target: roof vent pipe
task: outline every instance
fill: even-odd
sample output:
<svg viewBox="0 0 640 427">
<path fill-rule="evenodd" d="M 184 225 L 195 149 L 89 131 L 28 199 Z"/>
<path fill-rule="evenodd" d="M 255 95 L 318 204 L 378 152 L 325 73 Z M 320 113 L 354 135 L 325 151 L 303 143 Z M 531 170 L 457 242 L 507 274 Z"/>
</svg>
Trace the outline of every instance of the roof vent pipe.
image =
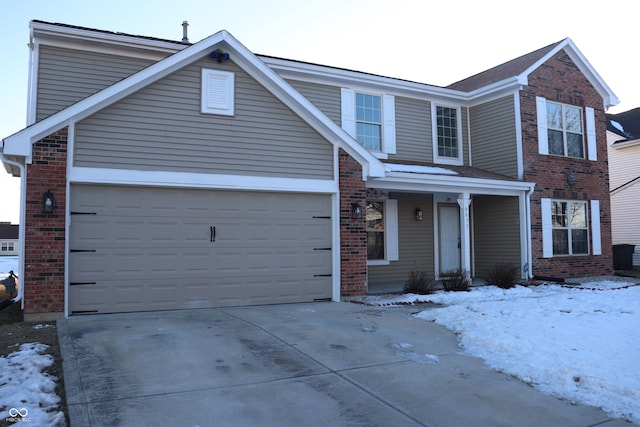
<svg viewBox="0 0 640 427">
<path fill-rule="evenodd" d="M 183 21 L 182 25 L 183 29 L 183 34 L 182 43 L 185 44 L 189 44 L 189 41 L 187 33 L 188 23 L 188 21 Z"/>
</svg>

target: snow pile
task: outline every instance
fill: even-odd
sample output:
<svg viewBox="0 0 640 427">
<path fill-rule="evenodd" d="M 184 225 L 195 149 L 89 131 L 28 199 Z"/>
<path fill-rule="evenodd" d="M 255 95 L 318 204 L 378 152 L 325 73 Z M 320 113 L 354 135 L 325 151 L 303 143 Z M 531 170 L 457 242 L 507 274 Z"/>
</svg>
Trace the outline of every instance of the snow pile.
<svg viewBox="0 0 640 427">
<path fill-rule="evenodd" d="M 594 282 L 575 287 L 548 285 L 516 288 L 505 290 L 492 286 L 474 288 L 469 292 L 450 292 L 423 296 L 409 295 L 377 300 L 378 304 L 430 301 L 446 306 L 422 311 L 417 317 L 438 323 L 459 334 L 459 343 L 469 355 L 483 358 L 492 368 L 515 376 L 543 392 L 573 401 L 601 408 L 613 416 L 640 423 L 640 339 L 640 286 L 618 282 Z"/>
<path fill-rule="evenodd" d="M 53 364 L 53 359 L 50 355 L 42 354 L 48 346 L 37 343 L 28 343 L 21 345 L 19 350 L 10 354 L 6 357 L 0 357 L 0 410 L 0 420 L 6 420 L 11 423 L 28 422 L 28 425 L 47 426 L 62 426 L 67 425 L 62 411 L 56 411 L 60 399 L 55 393 L 55 378 L 42 371 Z"/>
</svg>

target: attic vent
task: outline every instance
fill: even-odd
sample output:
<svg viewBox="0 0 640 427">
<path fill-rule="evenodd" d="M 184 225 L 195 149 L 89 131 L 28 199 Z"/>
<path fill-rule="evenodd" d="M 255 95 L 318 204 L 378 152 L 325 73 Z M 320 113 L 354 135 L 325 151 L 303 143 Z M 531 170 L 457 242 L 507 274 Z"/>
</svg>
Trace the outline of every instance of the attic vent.
<svg viewBox="0 0 640 427">
<path fill-rule="evenodd" d="M 201 112 L 211 114 L 228 115 L 230 116 L 234 114 L 234 74 L 231 72 L 207 69 L 202 69 L 202 76 L 201 105 Z"/>
</svg>

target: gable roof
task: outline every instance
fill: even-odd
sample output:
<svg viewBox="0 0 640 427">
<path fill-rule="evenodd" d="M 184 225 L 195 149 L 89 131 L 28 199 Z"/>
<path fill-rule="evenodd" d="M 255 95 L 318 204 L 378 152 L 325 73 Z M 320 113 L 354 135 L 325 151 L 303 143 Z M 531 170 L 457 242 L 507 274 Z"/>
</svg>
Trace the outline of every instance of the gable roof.
<svg viewBox="0 0 640 427">
<path fill-rule="evenodd" d="M 369 176 L 384 176 L 384 166 L 376 157 L 357 142 L 255 55 L 244 46 L 227 31 L 222 30 L 165 58 L 134 74 L 96 93 L 75 103 L 60 111 L 4 139 L 2 149 L 3 155 L 23 157 L 25 162 L 30 162 L 32 146 L 35 142 L 72 123 L 83 119 L 195 61 L 207 52 L 220 48 L 230 53 L 232 60 L 282 102 L 295 112 L 330 143 L 343 149 L 358 161 L 363 166 L 363 178 Z"/>
<path fill-rule="evenodd" d="M 569 37 L 558 42 L 554 43 L 467 78 L 451 84 L 446 88 L 470 92 L 511 78 L 517 78 L 521 84 L 526 85 L 529 74 L 535 70 L 561 50 L 565 51 L 576 65 L 603 97 L 605 108 L 618 104 L 619 100 L 578 49 Z"/>
</svg>

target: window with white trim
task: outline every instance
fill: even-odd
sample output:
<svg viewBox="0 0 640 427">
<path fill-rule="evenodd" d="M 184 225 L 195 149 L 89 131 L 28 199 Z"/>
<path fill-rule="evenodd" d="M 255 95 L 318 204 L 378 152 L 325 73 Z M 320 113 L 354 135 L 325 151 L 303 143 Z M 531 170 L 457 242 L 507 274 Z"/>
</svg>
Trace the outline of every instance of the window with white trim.
<svg viewBox="0 0 640 427">
<path fill-rule="evenodd" d="M 372 152 L 377 153 L 384 158 L 384 155 L 396 153 L 395 107 L 395 97 L 387 94 L 360 92 L 350 88 L 341 88 L 341 120 L 342 128 L 361 145 Z"/>
<path fill-rule="evenodd" d="M 556 200 L 541 198 L 543 243 L 543 257 L 550 257 L 576 255 L 601 255 L 600 209 L 598 200 L 587 201 L 563 200 Z"/>
<path fill-rule="evenodd" d="M 202 69 L 201 96 L 201 112 L 209 114 L 226 115 L 230 116 L 234 115 L 234 73 L 225 71 L 206 69 Z"/>
<path fill-rule="evenodd" d="M 587 215 L 587 203 L 575 201 L 560 201 L 552 200 L 551 204 L 551 208 L 553 248 L 553 255 L 585 255 L 589 253 Z"/>
<path fill-rule="evenodd" d="M 13 252 L 15 249 L 14 242 L 10 241 L 2 241 L 0 247 L 0 251 L 5 252 Z"/>
<path fill-rule="evenodd" d="M 462 155 L 461 112 L 459 108 L 439 105 L 432 103 L 432 124 L 433 142 L 434 162 L 455 165 L 461 165 L 463 162 Z"/>
<path fill-rule="evenodd" d="M 366 216 L 367 244 L 367 257 L 369 264 L 384 264 L 390 261 L 398 260 L 398 236 L 397 213 L 397 200 L 388 199 L 382 201 L 374 200 L 366 202 L 366 208 L 365 212 Z"/>
<path fill-rule="evenodd" d="M 595 110 L 589 107 L 583 108 L 572 105 L 549 101 L 541 97 L 536 97 L 538 133 L 539 153 L 544 154 L 593 160 L 597 160 L 596 132 L 595 127 Z M 587 145 L 586 156 L 585 155 L 585 140 Z"/>
</svg>

